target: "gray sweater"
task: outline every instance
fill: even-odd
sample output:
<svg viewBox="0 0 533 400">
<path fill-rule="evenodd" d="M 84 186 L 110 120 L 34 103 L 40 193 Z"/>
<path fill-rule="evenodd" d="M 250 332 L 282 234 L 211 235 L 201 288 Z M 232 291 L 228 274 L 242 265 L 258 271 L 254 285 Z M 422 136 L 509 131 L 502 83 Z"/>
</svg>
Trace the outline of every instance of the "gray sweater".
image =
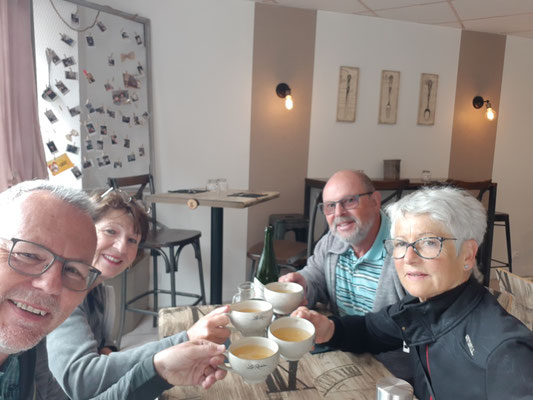
<svg viewBox="0 0 533 400">
<path fill-rule="evenodd" d="M 340 255 L 347 251 L 350 245 L 328 232 L 316 245 L 313 255 L 308 259 L 307 264 L 300 272 L 305 277 L 307 285 L 306 295 L 308 302 L 308 307 L 311 308 L 318 302 L 329 304 L 332 313 L 338 315 L 335 290 L 336 268 L 337 261 Z M 382 259 L 383 265 L 377 289 L 373 307 L 374 312 L 379 310 L 385 306 L 396 303 L 404 297 L 407 293 L 403 288 L 398 278 L 392 258 L 386 254 L 383 248 L 382 240 L 390 236 L 390 224 L 387 216 L 381 211 L 381 221 L 379 233 L 368 254 L 384 255 Z"/>
<path fill-rule="evenodd" d="M 103 332 L 103 325 L 105 305 L 105 291 L 102 284 L 91 291 L 83 302 L 64 323 L 47 336 L 47 346 L 50 370 L 68 396 L 74 400 L 105 399 L 121 400 L 126 399 L 152 399 L 171 386 L 158 376 L 153 365 L 153 357 L 157 352 L 174 345 L 189 340 L 185 331 L 159 341 L 148 343 L 130 350 L 112 353 L 108 355 L 98 355 L 98 349 L 106 342 Z"/>
</svg>

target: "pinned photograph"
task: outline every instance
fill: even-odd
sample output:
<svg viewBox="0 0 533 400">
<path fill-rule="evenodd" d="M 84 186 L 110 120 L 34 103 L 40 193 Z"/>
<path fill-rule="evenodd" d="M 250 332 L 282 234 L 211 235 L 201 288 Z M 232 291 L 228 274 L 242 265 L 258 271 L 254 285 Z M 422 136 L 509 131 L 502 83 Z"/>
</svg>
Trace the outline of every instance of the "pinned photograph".
<svg viewBox="0 0 533 400">
<path fill-rule="evenodd" d="M 68 87 L 61 81 L 57 81 L 55 85 L 58 90 L 64 95 L 68 93 L 69 91 Z"/>
<path fill-rule="evenodd" d="M 114 145 L 118 144 L 118 138 L 116 134 L 112 134 L 114 135 L 111 135 L 111 144 Z"/>
<path fill-rule="evenodd" d="M 136 93 L 132 93 L 131 98 L 132 102 L 137 102 L 139 99 L 139 97 L 137 93 L 135 92 Z"/>
<path fill-rule="evenodd" d="M 105 165 L 103 160 L 99 157 L 96 158 L 98 166 L 99 167 L 104 167 Z"/>
<path fill-rule="evenodd" d="M 87 169 L 93 167 L 93 163 L 91 159 L 84 159 L 83 164 L 83 169 Z"/>
<path fill-rule="evenodd" d="M 73 56 L 69 56 L 71 57 L 67 57 L 63 59 L 62 60 L 64 67 L 67 67 L 71 66 L 75 64 L 75 60 Z"/>
<path fill-rule="evenodd" d="M 128 104 L 129 102 L 129 94 L 128 90 L 115 90 L 117 91 L 112 91 L 113 104 L 118 105 Z"/>
<path fill-rule="evenodd" d="M 120 161 L 115 161 L 113 165 L 115 169 L 116 168 L 122 168 L 122 162 Z"/>
<path fill-rule="evenodd" d="M 120 54 L 121 62 L 125 62 L 124 61 L 129 59 L 131 60 L 135 60 L 135 52 L 133 51 L 131 51 L 127 53 L 122 53 Z"/>
<path fill-rule="evenodd" d="M 71 14 L 71 23 L 73 24 L 77 24 L 75 25 L 79 24 L 80 20 L 80 18 L 78 14 L 72 13 Z"/>
<path fill-rule="evenodd" d="M 89 151 L 94 150 L 93 144 L 91 139 L 86 139 L 85 144 L 86 142 L 86 150 Z"/>
<path fill-rule="evenodd" d="M 104 148 L 104 141 L 101 139 L 100 139 L 96 141 L 96 149 L 99 150 L 103 150 Z"/>
<path fill-rule="evenodd" d="M 115 118 L 116 114 L 115 111 L 111 110 L 112 109 L 107 109 L 107 113 L 110 118 Z"/>
<path fill-rule="evenodd" d="M 77 179 L 81 178 L 82 174 L 82 173 L 78 167 L 76 166 L 74 166 L 71 170 L 72 173 L 75 177 Z"/>
<path fill-rule="evenodd" d="M 139 147 L 139 156 L 142 157 L 145 155 L 145 151 L 144 146 L 140 146 L 142 147 Z"/>
<path fill-rule="evenodd" d="M 59 64 L 61 61 L 60 57 L 56 54 L 54 50 L 50 48 L 47 48 L 46 51 L 47 60 L 51 61 L 55 65 Z"/>
<path fill-rule="evenodd" d="M 133 153 L 129 154 L 128 154 L 127 158 L 128 162 L 134 162 L 136 159 L 135 154 Z"/>
<path fill-rule="evenodd" d="M 79 132 L 77 130 L 73 129 L 69 132 L 69 133 L 65 135 L 65 136 L 68 141 L 72 141 L 73 139 L 71 138 L 78 136 L 79 136 Z"/>
<path fill-rule="evenodd" d="M 137 126 L 142 124 L 139 117 L 135 115 L 134 114 L 133 120 L 134 118 L 134 124 L 137 125 Z"/>
<path fill-rule="evenodd" d="M 67 35 L 62 33 L 60 33 L 61 39 L 63 42 L 72 47 L 73 46 L 75 42 L 74 39 L 73 39 Z"/>
<path fill-rule="evenodd" d="M 46 110 L 44 114 L 52 124 L 57 122 L 58 120 L 53 111 L 51 110 Z"/>
<path fill-rule="evenodd" d="M 126 87 L 138 89 L 140 88 L 140 84 L 139 80 L 135 78 L 135 76 L 128 73 L 123 73 L 123 79 L 125 88 Z"/>
<path fill-rule="evenodd" d="M 76 80 L 77 80 L 77 73 L 73 71 L 65 71 L 65 79 Z"/>
<path fill-rule="evenodd" d="M 126 138 L 124 140 L 124 147 L 126 148 L 130 148 L 130 139 Z"/>
<path fill-rule="evenodd" d="M 100 125 L 100 134 L 102 135 L 106 135 L 108 134 L 107 130 L 107 126 L 105 125 Z"/>
<path fill-rule="evenodd" d="M 140 62 L 139 61 L 137 68 L 138 73 L 141 75 L 145 74 L 144 73 L 144 70 Z"/>
<path fill-rule="evenodd" d="M 115 60 L 113 56 L 113 55 L 112 53 L 109 57 L 108 55 L 108 65 L 110 66 L 114 66 L 115 64 Z"/>
<path fill-rule="evenodd" d="M 148 120 L 150 118 L 150 114 L 146 111 L 142 114 L 142 117 L 146 120 Z"/>
<path fill-rule="evenodd" d="M 140 35 L 136 33 L 135 36 L 136 43 L 139 45 L 142 45 L 142 39 Z"/>
<path fill-rule="evenodd" d="M 103 161 L 105 165 L 109 165 L 111 164 L 110 157 L 108 155 L 104 155 L 103 157 Z"/>
<path fill-rule="evenodd" d="M 93 47 L 95 43 L 93 38 L 90 34 L 86 36 L 86 40 L 89 47 Z"/>
<path fill-rule="evenodd" d="M 102 21 L 98 21 L 97 25 L 101 32 L 105 32 L 107 28 L 106 27 Z"/>
<path fill-rule="evenodd" d="M 94 107 L 93 108 L 92 103 L 87 100 L 86 104 L 85 105 L 85 106 L 87 109 L 89 113 L 94 113 L 96 111 Z"/>
<path fill-rule="evenodd" d="M 56 153 L 58 151 L 56 146 L 54 142 L 52 141 L 48 141 L 47 144 L 47 146 L 50 152 L 52 153 Z"/>
<path fill-rule="evenodd" d="M 129 124 L 131 119 L 131 117 L 123 115 L 122 118 L 122 122 Z"/>
<path fill-rule="evenodd" d="M 76 106 L 72 108 L 68 108 L 69 114 L 70 112 L 71 117 L 74 117 L 80 114 L 80 107 L 78 106 Z"/>
<path fill-rule="evenodd" d="M 45 100 L 50 101 L 54 101 L 57 97 L 58 95 L 53 91 L 51 87 L 47 86 L 49 87 L 46 87 L 42 94 L 42 98 Z"/>
<path fill-rule="evenodd" d="M 110 83 L 106 83 L 105 82 L 104 87 L 106 91 L 113 90 L 114 88 L 112 84 Z"/>
<path fill-rule="evenodd" d="M 79 150 L 80 149 L 76 146 L 71 144 L 67 144 L 66 151 L 74 154 L 78 154 Z"/>
<path fill-rule="evenodd" d="M 68 169 L 73 167 L 74 165 L 66 153 L 54 158 L 53 160 L 47 162 L 47 165 L 51 172 L 54 176 Z"/>
<path fill-rule="evenodd" d="M 87 79 L 90 84 L 94 83 L 95 81 L 95 79 L 93 75 L 91 74 L 93 73 L 88 72 L 85 70 L 83 70 L 83 72 Z"/>
<path fill-rule="evenodd" d="M 121 32 L 121 36 L 123 39 L 127 39 L 129 38 L 129 34 L 125 31 L 122 28 Z"/>
<path fill-rule="evenodd" d="M 101 114 L 104 114 L 105 113 L 105 109 L 103 105 L 98 107 L 94 110 L 97 112 Z"/>
<path fill-rule="evenodd" d="M 94 124 L 91 122 L 87 122 L 85 125 L 87 130 L 89 134 L 94 134 L 96 131 Z"/>
</svg>

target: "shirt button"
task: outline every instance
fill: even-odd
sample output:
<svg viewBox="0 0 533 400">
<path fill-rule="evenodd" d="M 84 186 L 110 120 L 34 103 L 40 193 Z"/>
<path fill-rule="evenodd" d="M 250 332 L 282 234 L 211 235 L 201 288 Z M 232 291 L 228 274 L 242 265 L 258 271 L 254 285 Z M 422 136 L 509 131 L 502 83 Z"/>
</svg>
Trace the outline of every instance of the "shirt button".
<svg viewBox="0 0 533 400">
<path fill-rule="evenodd" d="M 406 327 L 404 326 L 403 325 L 401 329 L 403 330 L 401 331 L 406 331 Z"/>
</svg>

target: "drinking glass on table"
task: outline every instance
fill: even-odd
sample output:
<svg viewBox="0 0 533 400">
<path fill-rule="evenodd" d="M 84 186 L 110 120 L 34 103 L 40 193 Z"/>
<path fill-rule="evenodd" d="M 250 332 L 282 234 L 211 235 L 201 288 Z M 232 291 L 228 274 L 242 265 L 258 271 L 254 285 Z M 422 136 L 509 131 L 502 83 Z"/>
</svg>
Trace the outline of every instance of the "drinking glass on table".
<svg viewBox="0 0 533 400">
<path fill-rule="evenodd" d="M 218 189 L 217 179 L 208 179 L 207 183 L 206 188 L 208 191 L 217 191 Z"/>
<path fill-rule="evenodd" d="M 217 181 L 217 186 L 219 193 L 223 193 L 228 191 L 228 183 L 226 178 L 219 178 L 215 181 Z"/>
</svg>

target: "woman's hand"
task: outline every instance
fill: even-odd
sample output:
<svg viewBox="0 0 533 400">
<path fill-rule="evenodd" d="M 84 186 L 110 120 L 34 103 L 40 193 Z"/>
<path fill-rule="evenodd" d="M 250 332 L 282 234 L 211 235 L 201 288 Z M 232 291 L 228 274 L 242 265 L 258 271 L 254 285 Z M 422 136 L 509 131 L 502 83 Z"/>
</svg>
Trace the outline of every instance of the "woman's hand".
<svg viewBox="0 0 533 400">
<path fill-rule="evenodd" d="M 213 385 L 218 380 L 223 379 L 226 375 L 226 371 L 216 367 L 224 362 L 224 356 L 225 346 L 215 344 L 205 340 L 195 340 L 186 342 L 170 347 L 155 354 L 153 361 L 156 372 L 171 385 L 179 386 L 196 385 L 200 385 L 206 389 Z"/>
<path fill-rule="evenodd" d="M 227 306 L 220 307 L 212 311 L 200 319 L 190 328 L 187 331 L 188 336 L 190 341 L 201 339 L 208 340 L 220 344 L 224 343 L 229 337 L 231 332 L 229 328 L 226 327 L 230 322 L 229 316 L 227 315 L 230 311 L 230 305 L 225 305 Z"/>
<path fill-rule="evenodd" d="M 309 309 L 305 307 L 298 307 L 290 316 L 303 318 L 309 320 L 315 327 L 316 336 L 315 339 L 315 343 L 322 343 L 327 342 L 333 337 L 335 326 L 332 320 L 321 314 L 315 311 Z"/>
</svg>

